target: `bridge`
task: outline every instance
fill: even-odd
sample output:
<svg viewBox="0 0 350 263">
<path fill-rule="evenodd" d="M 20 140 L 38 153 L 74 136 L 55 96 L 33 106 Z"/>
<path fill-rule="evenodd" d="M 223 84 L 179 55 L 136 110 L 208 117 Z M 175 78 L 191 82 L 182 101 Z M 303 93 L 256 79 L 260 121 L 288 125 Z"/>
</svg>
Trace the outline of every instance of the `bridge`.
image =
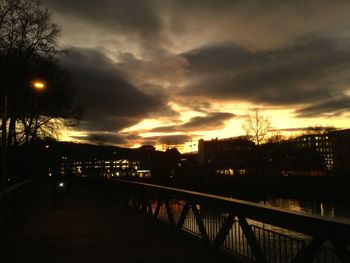
<svg viewBox="0 0 350 263">
<path fill-rule="evenodd" d="M 328 219 L 269 207 L 241 200 L 152 184 L 124 180 L 92 181 L 88 180 L 73 184 L 72 190 L 66 194 L 62 203 L 53 202 L 53 184 L 47 184 L 31 179 L 5 189 L 0 192 L 0 244 L 2 262 L 171 262 L 345 262 L 350 262 L 350 225 L 347 221 Z"/>
</svg>

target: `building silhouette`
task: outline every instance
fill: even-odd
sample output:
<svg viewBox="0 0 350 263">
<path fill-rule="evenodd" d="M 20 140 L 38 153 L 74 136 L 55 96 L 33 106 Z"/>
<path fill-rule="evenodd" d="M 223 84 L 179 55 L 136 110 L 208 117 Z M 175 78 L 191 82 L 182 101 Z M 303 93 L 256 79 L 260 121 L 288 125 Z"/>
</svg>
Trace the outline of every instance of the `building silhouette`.
<svg viewBox="0 0 350 263">
<path fill-rule="evenodd" d="M 333 131 L 326 133 L 306 134 L 296 138 L 295 140 L 298 146 L 302 148 L 309 148 L 314 149 L 322 155 L 324 162 L 326 170 L 330 173 L 339 175 L 344 174 L 350 173 L 350 129 L 345 129 L 343 130 L 339 130 Z"/>
<path fill-rule="evenodd" d="M 233 137 L 235 138 L 219 139 L 215 139 L 207 141 L 199 140 L 198 145 L 198 160 L 200 164 L 208 168 L 209 172 L 216 174 L 233 175 L 242 175 L 246 174 L 251 166 L 251 159 L 249 155 L 252 151 L 254 147 L 254 143 L 249 140 L 245 137 Z"/>
<path fill-rule="evenodd" d="M 127 176 L 128 177 L 148 178 L 153 177 L 162 177 L 169 178 L 178 165 L 181 154 L 175 149 L 169 149 L 165 152 L 157 151 L 154 146 L 146 145 L 136 148 L 126 148 L 111 146 L 103 146 L 62 142 L 43 142 L 40 147 L 39 154 L 39 162 L 42 176 L 71 176 L 88 177 L 101 177 L 106 178 Z"/>
<path fill-rule="evenodd" d="M 297 175 L 301 176 L 316 175 L 343 175 L 350 174 L 350 129 L 345 129 L 322 133 L 304 134 L 294 139 L 278 142 L 256 145 L 245 137 L 239 137 L 223 139 L 215 139 L 207 141 L 200 139 L 198 145 L 198 160 L 201 165 L 205 166 L 208 172 L 214 175 L 225 175 L 229 176 L 244 175 L 288 176 Z"/>
</svg>

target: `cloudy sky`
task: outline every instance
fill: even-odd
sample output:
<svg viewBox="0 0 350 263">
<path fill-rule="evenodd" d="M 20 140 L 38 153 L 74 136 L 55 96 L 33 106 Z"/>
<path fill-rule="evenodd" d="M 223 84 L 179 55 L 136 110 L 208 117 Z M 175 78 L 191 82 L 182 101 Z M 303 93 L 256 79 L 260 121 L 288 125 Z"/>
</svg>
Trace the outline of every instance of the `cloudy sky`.
<svg viewBox="0 0 350 263">
<path fill-rule="evenodd" d="M 64 66 L 71 71 L 74 84 L 78 87 L 79 103 L 85 106 L 87 112 L 78 126 L 65 132 L 64 138 L 125 146 L 179 144 L 186 143 L 183 151 L 196 150 L 195 142 L 200 138 L 206 139 L 231 137 L 244 134 L 242 126 L 247 109 L 254 107 L 264 107 L 266 115 L 270 116 L 274 127 L 283 131 L 318 125 L 332 125 L 342 128 L 349 128 L 350 106 L 350 1 L 322 0 L 268 1 L 248 0 L 80 0 L 44 0 L 44 5 L 50 9 L 54 19 L 62 28 L 60 45 L 71 50 L 61 59 Z"/>
</svg>

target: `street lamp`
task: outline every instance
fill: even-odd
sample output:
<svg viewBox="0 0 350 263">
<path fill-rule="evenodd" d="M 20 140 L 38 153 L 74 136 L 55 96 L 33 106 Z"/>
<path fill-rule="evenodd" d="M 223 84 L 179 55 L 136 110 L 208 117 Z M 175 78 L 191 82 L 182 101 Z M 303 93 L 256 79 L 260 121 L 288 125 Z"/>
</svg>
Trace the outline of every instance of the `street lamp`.
<svg viewBox="0 0 350 263">
<path fill-rule="evenodd" d="M 44 81 L 38 80 L 36 80 L 32 82 L 31 85 L 33 88 L 39 91 L 41 91 L 45 89 L 46 87 L 46 83 Z"/>
<path fill-rule="evenodd" d="M 2 99 L 2 103 L 3 107 L 2 112 L 2 119 L 1 132 L 2 136 L 1 141 L 1 174 L 0 189 L 6 187 L 8 178 L 7 177 L 7 132 L 8 110 L 8 100 L 7 93 L 6 89 L 4 89 Z M 40 80 L 36 80 L 31 82 L 30 86 L 34 89 L 38 91 L 43 91 L 46 87 L 46 83 Z"/>
<path fill-rule="evenodd" d="M 5 188 L 7 183 L 7 144 L 6 146 L 7 138 L 7 111 L 7 103 L 8 103 L 7 99 L 7 95 L 6 88 L 3 93 L 2 102 L 3 109 L 2 110 L 2 123 L 1 127 L 2 131 L 1 150 L 1 177 L 2 177 L 0 188 Z"/>
</svg>

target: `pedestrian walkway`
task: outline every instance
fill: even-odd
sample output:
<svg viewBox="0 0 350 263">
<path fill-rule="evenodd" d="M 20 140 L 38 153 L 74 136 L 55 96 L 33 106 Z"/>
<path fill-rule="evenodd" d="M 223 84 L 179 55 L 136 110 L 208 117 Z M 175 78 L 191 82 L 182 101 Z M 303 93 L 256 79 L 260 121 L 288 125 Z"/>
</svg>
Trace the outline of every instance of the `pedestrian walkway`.
<svg viewBox="0 0 350 263">
<path fill-rule="evenodd" d="M 73 187 L 71 193 L 65 197 L 64 204 L 60 209 L 54 206 L 52 191 L 52 186 L 48 185 L 40 188 L 37 194 L 37 199 L 31 213 L 14 233 L 9 241 L 7 252 L 7 262 L 31 263 L 48 262 L 82 263 L 99 262 L 190 262 L 233 262 L 231 260 L 196 240 L 177 232 L 166 225 L 157 223 L 152 219 L 129 208 L 123 207 L 101 193 L 96 193 L 94 188 L 85 186 Z"/>
</svg>

